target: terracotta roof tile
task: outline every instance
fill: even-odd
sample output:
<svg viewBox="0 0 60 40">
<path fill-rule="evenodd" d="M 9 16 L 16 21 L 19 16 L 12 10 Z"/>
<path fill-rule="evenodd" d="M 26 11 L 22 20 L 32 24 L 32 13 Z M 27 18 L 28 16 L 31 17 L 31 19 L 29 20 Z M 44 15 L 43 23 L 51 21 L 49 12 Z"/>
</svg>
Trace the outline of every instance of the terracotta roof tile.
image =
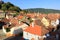
<svg viewBox="0 0 60 40">
<path fill-rule="evenodd" d="M 47 14 L 40 14 L 39 17 L 41 20 L 42 18 L 47 16 Z"/>
<path fill-rule="evenodd" d="M 20 15 L 16 17 L 18 20 L 23 18 L 23 16 L 20 16 Z"/>
<path fill-rule="evenodd" d="M 50 25 L 48 29 L 47 30 L 44 26 L 43 24 L 42 26 L 42 22 L 41 24 L 40 20 L 36 20 L 34 23 L 34 27 L 33 28 L 31 23 L 29 27 L 28 26 L 26 30 L 23 30 L 29 33 L 37 35 L 42 36 L 46 34 L 53 29 L 51 27 Z M 40 24 L 38 23 L 40 22 Z"/>
<path fill-rule="evenodd" d="M 12 18 L 10 22 L 13 24 L 17 24 L 16 25 L 18 24 L 18 20 L 14 18 Z"/>
<path fill-rule="evenodd" d="M 34 18 L 35 15 L 33 14 L 27 14 L 28 17 Z M 32 15 L 33 15 L 33 16 L 32 17 Z"/>
<path fill-rule="evenodd" d="M 48 14 L 48 16 L 47 17 L 51 20 L 55 20 L 59 18 L 59 14 Z"/>
<path fill-rule="evenodd" d="M 6 22 L 6 23 L 10 21 L 9 19 L 5 18 L 0 21 L 5 22 Z"/>
<path fill-rule="evenodd" d="M 33 26 L 35 27 L 30 26 L 25 30 L 24 31 L 37 35 L 41 35 L 41 27 L 37 25 Z"/>
</svg>

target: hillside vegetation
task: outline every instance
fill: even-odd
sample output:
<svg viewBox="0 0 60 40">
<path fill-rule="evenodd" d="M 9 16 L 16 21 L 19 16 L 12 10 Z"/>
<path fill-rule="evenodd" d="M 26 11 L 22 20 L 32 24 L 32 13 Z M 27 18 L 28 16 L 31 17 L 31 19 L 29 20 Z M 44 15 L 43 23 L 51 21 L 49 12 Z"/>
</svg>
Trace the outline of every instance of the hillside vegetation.
<svg viewBox="0 0 60 40">
<path fill-rule="evenodd" d="M 20 12 L 22 9 L 21 9 L 17 6 L 16 6 L 13 4 L 9 2 L 4 3 L 6 2 L 2 1 L 0 1 L 0 10 L 3 10 L 4 12 L 7 11 L 13 11 Z M 38 13 L 38 12 L 41 13 L 47 13 L 45 14 L 52 13 L 60 13 L 60 10 L 49 9 L 39 8 L 32 8 L 28 9 L 23 9 L 23 11 L 27 13 L 35 13 L 33 12 Z"/>
<path fill-rule="evenodd" d="M 0 10 L 7 11 L 7 10 L 10 11 L 14 11 L 18 12 L 22 10 L 18 7 L 9 2 L 5 3 L 3 2 L 5 1 L 0 1 Z"/>
<path fill-rule="evenodd" d="M 49 9 L 39 8 L 32 8 L 28 9 L 23 9 L 30 13 L 35 13 L 33 12 L 38 13 L 38 12 L 41 13 L 60 13 L 60 10 Z"/>
</svg>

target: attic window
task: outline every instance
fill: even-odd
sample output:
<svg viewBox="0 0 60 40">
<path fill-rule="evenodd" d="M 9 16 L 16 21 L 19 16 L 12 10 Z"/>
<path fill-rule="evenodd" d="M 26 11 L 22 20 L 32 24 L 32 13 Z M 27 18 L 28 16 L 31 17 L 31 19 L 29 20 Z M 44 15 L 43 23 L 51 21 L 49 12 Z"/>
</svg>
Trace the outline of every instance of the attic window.
<svg viewBox="0 0 60 40">
<path fill-rule="evenodd" d="M 8 25 L 9 28 L 11 25 Z"/>
<path fill-rule="evenodd" d="M 6 32 L 9 32 L 10 30 L 10 28 L 6 28 Z"/>
</svg>

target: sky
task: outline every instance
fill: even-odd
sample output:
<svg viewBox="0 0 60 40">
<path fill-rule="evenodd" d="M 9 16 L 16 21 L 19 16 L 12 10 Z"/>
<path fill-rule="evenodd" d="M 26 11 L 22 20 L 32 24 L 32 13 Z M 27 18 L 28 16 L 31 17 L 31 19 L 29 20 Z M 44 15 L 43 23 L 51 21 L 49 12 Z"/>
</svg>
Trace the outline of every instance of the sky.
<svg viewBox="0 0 60 40">
<path fill-rule="evenodd" d="M 41 8 L 52 9 L 56 9 L 60 10 L 60 0 L 2 0 L 5 2 L 10 2 L 15 5 L 21 8 L 22 9 L 35 8 Z"/>
</svg>

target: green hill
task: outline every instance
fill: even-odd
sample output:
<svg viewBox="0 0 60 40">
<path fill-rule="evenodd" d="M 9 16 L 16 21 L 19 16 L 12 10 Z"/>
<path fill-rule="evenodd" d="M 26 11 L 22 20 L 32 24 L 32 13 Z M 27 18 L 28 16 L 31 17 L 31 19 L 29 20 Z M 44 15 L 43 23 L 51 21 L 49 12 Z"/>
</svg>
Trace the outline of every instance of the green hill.
<svg viewBox="0 0 60 40">
<path fill-rule="evenodd" d="M 50 9 L 38 8 L 31 8 L 29 9 L 23 9 L 26 11 L 31 13 L 35 13 L 33 12 L 38 13 L 38 12 L 41 13 L 60 13 L 60 10 Z"/>
<path fill-rule="evenodd" d="M 0 10 L 7 11 L 7 10 L 10 11 L 14 11 L 18 12 L 22 10 L 17 6 L 16 6 L 9 2 L 5 3 L 4 1 L 0 1 Z"/>
</svg>

